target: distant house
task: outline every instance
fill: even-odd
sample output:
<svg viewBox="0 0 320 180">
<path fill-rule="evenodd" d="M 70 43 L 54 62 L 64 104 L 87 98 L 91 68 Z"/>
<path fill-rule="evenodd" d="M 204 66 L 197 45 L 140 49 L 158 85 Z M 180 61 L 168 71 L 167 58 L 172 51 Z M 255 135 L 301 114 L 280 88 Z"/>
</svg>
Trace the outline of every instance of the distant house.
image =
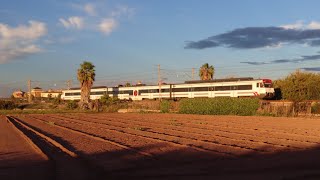
<svg viewBox="0 0 320 180">
<path fill-rule="evenodd" d="M 34 87 L 36 88 L 31 89 L 31 95 L 34 97 L 41 97 L 41 93 L 43 92 L 42 88 L 38 87 Z"/>
<path fill-rule="evenodd" d="M 51 97 L 52 98 L 57 98 L 58 96 L 62 94 L 62 90 L 56 90 L 48 89 L 50 90 L 41 92 L 41 97 L 47 98 Z"/>
<path fill-rule="evenodd" d="M 14 98 L 23 98 L 25 94 L 25 92 L 20 90 L 16 90 L 18 91 L 14 91 L 12 95 L 13 95 Z"/>
</svg>

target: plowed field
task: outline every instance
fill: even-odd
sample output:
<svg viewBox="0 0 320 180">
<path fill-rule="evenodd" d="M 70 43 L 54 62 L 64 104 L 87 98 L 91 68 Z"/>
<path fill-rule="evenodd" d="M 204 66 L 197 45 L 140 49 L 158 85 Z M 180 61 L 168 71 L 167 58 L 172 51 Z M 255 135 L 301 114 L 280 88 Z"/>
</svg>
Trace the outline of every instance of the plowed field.
<svg viewBox="0 0 320 180">
<path fill-rule="evenodd" d="M 85 162 L 81 169 L 99 169 L 97 172 L 90 171 L 85 173 L 97 173 L 111 179 L 316 179 L 320 178 L 320 119 L 314 118 L 286 118 L 264 117 L 216 116 L 168 114 L 127 114 L 110 113 L 106 114 L 75 114 L 15 115 L 11 117 L 17 121 L 51 138 L 62 146 L 66 153 L 71 152 L 69 156 L 79 158 Z"/>
</svg>

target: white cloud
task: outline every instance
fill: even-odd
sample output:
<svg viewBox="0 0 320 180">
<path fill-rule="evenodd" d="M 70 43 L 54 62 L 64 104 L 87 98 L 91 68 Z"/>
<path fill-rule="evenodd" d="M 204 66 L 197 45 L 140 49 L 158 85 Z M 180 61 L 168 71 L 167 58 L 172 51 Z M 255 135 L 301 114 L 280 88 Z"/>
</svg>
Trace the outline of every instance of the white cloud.
<svg viewBox="0 0 320 180">
<path fill-rule="evenodd" d="M 302 30 L 305 29 L 303 30 L 308 29 L 320 29 L 320 22 L 314 21 L 312 21 L 308 24 L 304 24 L 304 22 L 300 20 L 293 24 L 290 24 L 279 26 L 284 28 L 287 29 L 300 29 Z"/>
<path fill-rule="evenodd" d="M 297 22 L 293 24 L 290 24 L 279 26 L 286 29 L 302 29 L 304 26 L 303 21 L 299 20 L 301 21 L 297 21 Z"/>
<path fill-rule="evenodd" d="M 84 22 L 83 18 L 77 16 L 73 16 L 71 17 L 70 17 L 66 20 L 62 18 L 59 19 L 59 20 L 63 26 L 67 29 L 82 29 L 84 26 Z"/>
<path fill-rule="evenodd" d="M 24 25 L 20 25 L 17 27 L 11 27 L 5 24 L 0 24 L 0 55 L 1 53 L 0 60 L 0 64 L 8 62 L 13 59 L 26 56 L 32 54 L 40 52 L 41 48 L 34 43 L 41 37 L 47 34 L 47 29 L 45 23 L 34 21 L 29 21 L 29 26 Z"/>
<path fill-rule="evenodd" d="M 320 22 L 312 21 L 309 25 L 308 23 L 308 27 L 307 25 L 308 29 L 320 29 Z"/>
<path fill-rule="evenodd" d="M 0 22 L 0 37 L 3 38 L 15 38 L 30 39 L 34 39 L 39 37 L 42 36 L 47 33 L 46 25 L 43 23 L 35 21 L 29 21 L 30 26 L 21 25 L 16 28 L 12 28 L 5 24 L 1 24 Z"/>
<path fill-rule="evenodd" d="M 73 8 L 80 11 L 84 12 L 88 15 L 92 16 L 96 16 L 97 14 L 96 8 L 96 4 L 91 3 L 83 4 L 85 5 L 81 4 L 72 3 L 71 6 Z"/>
<path fill-rule="evenodd" d="M 85 5 L 84 5 L 83 9 L 87 14 L 91 16 L 95 16 L 97 13 L 95 9 L 95 5 L 89 3 Z"/>
<path fill-rule="evenodd" d="M 116 28 L 117 24 L 117 23 L 114 19 L 110 18 L 105 18 L 107 19 L 102 20 L 100 24 L 99 25 L 99 30 L 103 33 L 107 35 L 108 35 Z"/>
</svg>

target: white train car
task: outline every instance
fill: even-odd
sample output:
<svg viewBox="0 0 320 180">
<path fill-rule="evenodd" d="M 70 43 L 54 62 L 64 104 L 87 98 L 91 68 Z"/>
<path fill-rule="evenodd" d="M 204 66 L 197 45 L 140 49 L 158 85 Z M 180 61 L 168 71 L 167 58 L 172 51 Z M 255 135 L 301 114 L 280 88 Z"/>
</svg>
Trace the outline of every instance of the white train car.
<svg viewBox="0 0 320 180">
<path fill-rule="evenodd" d="M 91 93 L 91 99 L 97 99 L 107 93 L 110 97 L 116 97 L 120 99 L 142 100 L 145 99 L 156 99 L 160 98 L 167 99 L 190 98 L 205 97 L 211 98 L 218 97 L 248 97 L 271 98 L 274 94 L 274 90 L 272 87 L 272 81 L 269 79 L 238 78 L 230 78 L 228 79 L 218 79 L 206 81 L 187 81 L 181 84 L 167 84 L 159 86 L 158 85 L 148 86 L 117 87 L 108 88 L 106 87 L 98 87 L 92 88 Z M 67 100 L 75 100 L 80 99 L 80 88 L 76 89 L 64 90 L 62 94 L 62 99 Z"/>
<path fill-rule="evenodd" d="M 80 88 L 73 88 L 66 90 L 62 90 L 62 92 L 61 99 L 66 100 L 80 100 L 81 97 L 80 92 L 81 92 Z M 107 93 L 108 88 L 105 86 L 100 86 L 98 87 L 93 87 L 91 88 L 90 99 L 94 100 L 96 99 L 100 99 L 100 97 Z"/>
</svg>

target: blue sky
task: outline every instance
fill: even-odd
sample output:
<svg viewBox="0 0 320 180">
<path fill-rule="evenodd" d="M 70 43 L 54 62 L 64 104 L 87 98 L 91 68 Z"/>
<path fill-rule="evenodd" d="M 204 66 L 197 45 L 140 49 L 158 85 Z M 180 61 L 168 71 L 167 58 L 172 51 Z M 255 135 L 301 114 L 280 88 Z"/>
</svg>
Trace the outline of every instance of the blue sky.
<svg viewBox="0 0 320 180">
<path fill-rule="evenodd" d="M 32 79 L 32 86 L 39 86 L 45 89 L 53 89 L 66 88 L 66 80 L 72 80 L 74 88 L 79 86 L 76 77 L 76 71 L 80 64 L 85 60 L 92 62 L 96 67 L 96 85 L 104 85 L 111 86 L 127 82 L 134 83 L 141 81 L 148 84 L 157 84 L 157 65 L 161 64 L 161 76 L 164 82 L 175 83 L 191 80 L 192 68 L 195 68 L 195 79 L 198 79 L 198 68 L 205 63 L 215 66 L 215 78 L 236 77 L 246 77 L 279 79 L 298 69 L 315 72 L 320 71 L 320 17 L 318 11 L 320 1 L 314 0 L 303 1 L 299 0 L 271 0 L 267 1 L 251 0 L 200 0 L 98 0 L 90 1 L 42 0 L 1 0 L 0 12 L 0 97 L 8 96 L 12 91 L 18 89 L 27 90 L 27 80 Z"/>
</svg>

